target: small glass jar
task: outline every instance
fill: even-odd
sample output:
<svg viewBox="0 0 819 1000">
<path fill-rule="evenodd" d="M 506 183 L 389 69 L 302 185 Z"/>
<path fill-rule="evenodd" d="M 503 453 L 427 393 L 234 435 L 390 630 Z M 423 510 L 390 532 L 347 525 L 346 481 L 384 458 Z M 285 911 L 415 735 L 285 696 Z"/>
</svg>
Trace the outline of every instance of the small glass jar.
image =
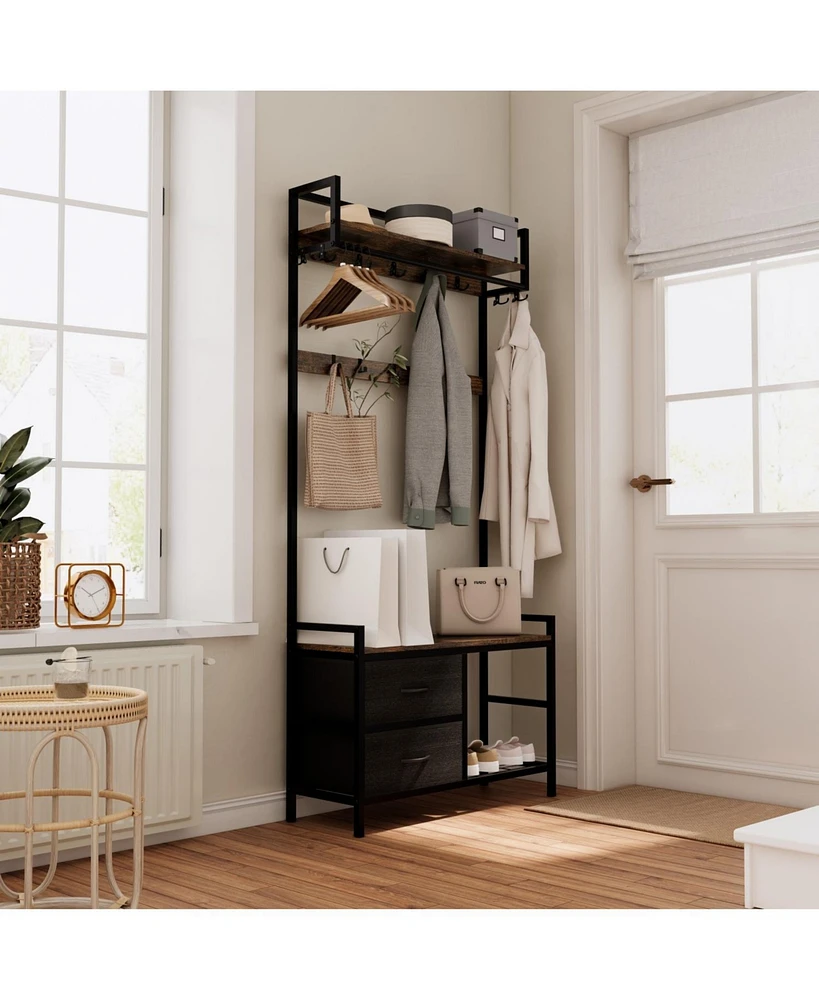
<svg viewBox="0 0 819 1000">
<path fill-rule="evenodd" d="M 55 696 L 56 700 L 76 700 L 86 698 L 88 694 L 92 661 L 91 656 L 78 656 L 74 647 L 64 650 L 63 656 L 59 658 L 50 658 L 46 660 L 46 664 L 54 668 L 54 683 Z"/>
</svg>

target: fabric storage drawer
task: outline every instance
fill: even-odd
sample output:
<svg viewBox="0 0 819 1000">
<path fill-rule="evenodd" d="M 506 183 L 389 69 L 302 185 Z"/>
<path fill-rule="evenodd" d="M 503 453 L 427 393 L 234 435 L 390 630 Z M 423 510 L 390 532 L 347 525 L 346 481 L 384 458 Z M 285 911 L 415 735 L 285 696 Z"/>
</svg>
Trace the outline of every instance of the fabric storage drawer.
<svg viewBox="0 0 819 1000">
<path fill-rule="evenodd" d="M 459 780 L 462 776 L 465 750 L 462 746 L 463 728 L 460 722 L 442 724 L 370 734 L 366 736 L 365 795 L 370 797 L 415 790 Z"/>
<path fill-rule="evenodd" d="M 411 721 L 462 714 L 464 710 L 462 691 L 462 656 L 443 656 L 401 660 L 367 662 L 366 667 L 365 709 L 367 726 Z"/>
<path fill-rule="evenodd" d="M 478 207 L 469 211 L 456 213 L 453 218 L 453 244 L 455 248 L 478 252 L 491 256 L 517 262 L 517 240 L 518 218 L 491 211 Z"/>
</svg>

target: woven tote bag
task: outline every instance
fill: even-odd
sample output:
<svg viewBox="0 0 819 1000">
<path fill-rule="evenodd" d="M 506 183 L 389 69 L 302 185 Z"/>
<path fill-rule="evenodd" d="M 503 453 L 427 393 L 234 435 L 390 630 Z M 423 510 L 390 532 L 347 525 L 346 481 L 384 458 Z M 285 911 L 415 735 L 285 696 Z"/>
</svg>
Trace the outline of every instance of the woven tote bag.
<svg viewBox="0 0 819 1000">
<path fill-rule="evenodd" d="M 378 473 L 376 416 L 354 416 L 345 377 L 341 374 L 341 384 L 347 415 L 333 415 L 336 377 L 340 374 L 340 366 L 337 362 L 331 368 L 324 413 L 308 412 L 306 422 L 306 474 L 304 504 L 309 507 L 333 510 L 350 510 L 380 508 L 382 503 Z"/>
</svg>

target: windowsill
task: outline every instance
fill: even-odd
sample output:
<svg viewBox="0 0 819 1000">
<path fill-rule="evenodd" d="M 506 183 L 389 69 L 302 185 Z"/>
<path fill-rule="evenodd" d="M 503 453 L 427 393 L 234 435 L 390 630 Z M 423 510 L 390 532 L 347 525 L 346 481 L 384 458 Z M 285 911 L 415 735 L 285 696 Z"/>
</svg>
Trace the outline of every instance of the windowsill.
<svg viewBox="0 0 819 1000">
<path fill-rule="evenodd" d="M 156 619 L 129 621 L 120 627 L 84 628 L 59 628 L 52 623 L 30 630 L 0 630 L 0 653 L 17 649 L 56 649 L 71 645 L 79 646 L 100 645 L 131 645 L 172 640 L 186 640 L 255 635 L 259 634 L 259 624 L 254 622 L 230 623 Z"/>
</svg>

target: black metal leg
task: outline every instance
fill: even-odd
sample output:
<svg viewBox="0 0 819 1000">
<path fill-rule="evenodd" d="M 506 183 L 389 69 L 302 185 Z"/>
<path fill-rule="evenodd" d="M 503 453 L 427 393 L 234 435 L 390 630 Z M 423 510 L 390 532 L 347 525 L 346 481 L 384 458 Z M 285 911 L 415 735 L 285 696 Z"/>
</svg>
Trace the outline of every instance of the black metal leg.
<svg viewBox="0 0 819 1000">
<path fill-rule="evenodd" d="M 299 323 L 298 296 L 299 238 L 299 198 L 304 193 L 330 188 L 333 201 L 331 208 L 333 215 L 332 232 L 338 237 L 340 213 L 340 177 L 335 176 L 290 189 L 288 201 L 288 340 L 287 401 L 287 533 L 286 548 L 287 570 L 286 596 L 287 612 L 286 649 L 286 821 L 295 822 L 297 817 L 295 788 L 299 786 L 299 766 L 297 752 L 297 734 L 299 729 L 300 697 L 298 693 L 297 610 L 298 570 L 297 563 L 299 494 L 298 489 L 299 419 L 298 366 Z"/>
<path fill-rule="evenodd" d="M 549 629 L 552 639 L 552 644 L 546 648 L 546 664 L 547 732 L 546 736 L 547 758 L 547 797 L 554 797 L 557 793 L 556 699 L 556 651 L 555 620 L 554 616 L 550 616 Z"/>
<path fill-rule="evenodd" d="M 489 653 L 479 653 L 479 707 L 480 711 L 479 726 L 479 731 L 480 737 L 483 742 L 488 744 L 489 740 L 489 728 L 488 675 Z"/>
<path fill-rule="evenodd" d="M 354 739 L 354 837 L 364 837 L 363 804 L 365 789 L 365 665 L 364 659 L 365 641 L 365 630 L 363 626 L 356 626 L 354 633 Z"/>
<path fill-rule="evenodd" d="M 289 244 L 288 271 L 288 362 L 287 459 L 287 621 L 286 644 L 286 694 L 287 716 L 286 739 L 286 821 L 296 822 L 297 757 L 295 749 L 299 707 L 295 689 L 297 681 L 297 634 L 295 626 L 297 614 L 297 589 L 298 447 L 298 378 L 297 366 L 298 344 L 298 255 L 299 203 L 297 194 L 291 190 L 289 197 L 288 222 Z"/>
<path fill-rule="evenodd" d="M 469 741 L 468 730 L 468 657 L 465 653 L 461 658 L 461 700 L 462 722 L 462 745 L 463 749 L 462 760 L 462 776 L 463 780 L 467 780 L 467 767 L 466 748 Z"/>
<path fill-rule="evenodd" d="M 478 400 L 478 480 L 481 493 L 483 489 L 485 469 L 486 431 L 489 404 L 488 357 L 488 297 L 485 291 L 479 297 L 478 318 L 479 376 L 482 380 L 483 390 Z M 489 653 L 479 653 L 479 734 L 482 741 L 487 744 L 489 740 Z M 487 567 L 489 558 L 488 521 L 479 520 L 479 565 Z M 489 782 L 485 779 L 480 782 L 482 788 L 489 788 Z"/>
<path fill-rule="evenodd" d="M 479 692 L 480 738 L 486 745 L 489 741 L 489 703 L 488 699 L 489 653 L 479 653 Z M 488 780 L 484 779 L 479 783 L 485 788 L 489 786 Z"/>
</svg>

